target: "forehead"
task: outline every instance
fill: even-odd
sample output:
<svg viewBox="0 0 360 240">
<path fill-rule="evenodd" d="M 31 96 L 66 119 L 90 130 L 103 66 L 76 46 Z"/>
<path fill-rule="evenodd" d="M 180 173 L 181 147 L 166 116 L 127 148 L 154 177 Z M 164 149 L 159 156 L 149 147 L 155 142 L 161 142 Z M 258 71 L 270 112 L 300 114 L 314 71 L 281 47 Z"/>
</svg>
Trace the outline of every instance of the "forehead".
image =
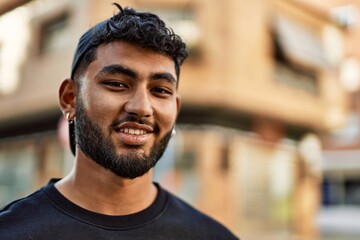
<svg viewBox="0 0 360 240">
<path fill-rule="evenodd" d="M 100 45 L 97 49 L 95 60 L 89 65 L 88 69 L 88 73 L 93 72 L 94 75 L 96 72 L 109 65 L 118 64 L 133 70 L 137 72 L 138 74 L 143 75 L 151 74 L 155 72 L 164 72 L 172 74 L 176 78 L 175 64 L 173 59 L 168 56 L 156 52 L 152 50 L 143 48 L 129 43 L 123 42 L 114 42 L 103 45 Z"/>
</svg>

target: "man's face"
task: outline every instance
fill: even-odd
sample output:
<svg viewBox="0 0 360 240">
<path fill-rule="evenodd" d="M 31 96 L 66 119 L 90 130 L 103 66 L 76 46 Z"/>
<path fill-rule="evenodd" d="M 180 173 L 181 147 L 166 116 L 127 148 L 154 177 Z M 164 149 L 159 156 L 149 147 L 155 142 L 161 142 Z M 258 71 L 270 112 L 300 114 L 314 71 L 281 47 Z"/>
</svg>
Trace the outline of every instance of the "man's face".
<svg viewBox="0 0 360 240">
<path fill-rule="evenodd" d="M 120 177 L 133 178 L 143 175 L 151 169 L 163 153 L 170 138 L 179 108 L 179 99 L 177 95 L 174 61 L 167 56 L 123 42 L 115 42 L 98 47 L 96 59 L 89 65 L 86 72 L 80 80 L 80 85 L 76 100 L 76 121 L 75 128 L 77 144 L 81 151 L 100 165 L 110 170 Z"/>
</svg>

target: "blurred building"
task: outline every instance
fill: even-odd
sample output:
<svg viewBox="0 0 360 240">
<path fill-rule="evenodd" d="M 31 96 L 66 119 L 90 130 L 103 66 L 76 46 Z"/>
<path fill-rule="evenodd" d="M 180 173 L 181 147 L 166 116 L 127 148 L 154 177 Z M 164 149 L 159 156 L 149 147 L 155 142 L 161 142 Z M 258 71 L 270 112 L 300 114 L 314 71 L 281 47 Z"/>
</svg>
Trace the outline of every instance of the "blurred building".
<svg viewBox="0 0 360 240">
<path fill-rule="evenodd" d="M 353 110 L 353 94 L 349 94 L 346 76 L 342 82 L 340 77 L 349 74 L 342 69 L 349 59 L 347 24 L 332 16 L 329 6 L 314 5 L 309 1 L 281 0 L 224 1 L 186 0 L 167 1 L 163 0 L 123 0 L 121 4 L 155 12 L 162 16 L 175 31 L 180 33 L 188 44 L 190 55 L 181 72 L 180 92 L 182 97 L 182 108 L 177 126 L 178 132 L 156 169 L 155 176 L 164 186 L 219 220 L 245 239 L 272 239 L 290 239 L 297 236 L 301 239 L 315 239 L 319 234 L 315 221 L 321 203 L 322 161 L 321 139 L 338 129 L 345 127 Z M 90 26 L 107 17 L 115 10 L 110 1 L 80 0 L 56 0 L 10 1 L 0 1 L 0 148 L 0 205 L 22 196 L 45 184 L 51 177 L 61 177 L 71 169 L 72 157 L 66 141 L 66 126 L 58 106 L 58 88 L 61 81 L 70 76 L 70 67 L 74 50 L 80 35 Z"/>
<path fill-rule="evenodd" d="M 345 124 L 341 127 L 333 130 L 322 136 L 324 161 L 323 168 L 322 195 L 322 205 L 317 220 L 319 224 L 319 228 L 323 236 L 330 236 L 339 239 L 358 239 L 360 236 L 360 175 L 360 93 L 359 89 L 360 83 L 360 50 L 359 46 L 360 36 L 360 1 L 332 0 L 322 2 L 322 8 L 327 9 L 332 18 L 340 22 L 344 29 L 344 59 L 339 67 L 339 80 L 344 88 L 349 94 L 349 114 L 347 115 Z"/>
</svg>

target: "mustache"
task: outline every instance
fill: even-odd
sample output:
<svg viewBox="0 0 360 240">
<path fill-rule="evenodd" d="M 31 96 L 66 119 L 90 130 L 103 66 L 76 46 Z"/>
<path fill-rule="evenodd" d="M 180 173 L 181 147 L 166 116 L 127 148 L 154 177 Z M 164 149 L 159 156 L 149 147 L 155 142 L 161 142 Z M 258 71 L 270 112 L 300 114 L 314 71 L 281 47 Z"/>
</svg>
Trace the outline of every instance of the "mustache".
<svg viewBox="0 0 360 240">
<path fill-rule="evenodd" d="M 148 119 L 140 118 L 132 115 L 128 115 L 121 119 L 119 119 L 110 124 L 109 129 L 110 132 L 112 130 L 121 124 L 125 122 L 132 122 L 140 124 L 149 126 L 153 128 L 154 132 L 158 132 L 159 130 L 159 129 L 158 125 L 151 123 Z"/>
</svg>

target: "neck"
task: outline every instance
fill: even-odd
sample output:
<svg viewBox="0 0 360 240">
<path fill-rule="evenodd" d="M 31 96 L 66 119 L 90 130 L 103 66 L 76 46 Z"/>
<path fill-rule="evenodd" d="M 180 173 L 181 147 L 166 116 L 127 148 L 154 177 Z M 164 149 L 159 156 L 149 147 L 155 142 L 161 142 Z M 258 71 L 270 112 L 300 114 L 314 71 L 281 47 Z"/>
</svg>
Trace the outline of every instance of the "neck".
<svg viewBox="0 0 360 240">
<path fill-rule="evenodd" d="M 78 151 L 74 167 L 69 175 L 55 184 L 55 187 L 68 199 L 79 206 L 93 212 L 109 215 L 126 215 L 138 212 L 150 206 L 155 199 L 158 191 L 152 182 L 152 171 L 140 177 L 133 179 L 126 179 L 117 176 L 110 171 L 105 169 Z"/>
</svg>

